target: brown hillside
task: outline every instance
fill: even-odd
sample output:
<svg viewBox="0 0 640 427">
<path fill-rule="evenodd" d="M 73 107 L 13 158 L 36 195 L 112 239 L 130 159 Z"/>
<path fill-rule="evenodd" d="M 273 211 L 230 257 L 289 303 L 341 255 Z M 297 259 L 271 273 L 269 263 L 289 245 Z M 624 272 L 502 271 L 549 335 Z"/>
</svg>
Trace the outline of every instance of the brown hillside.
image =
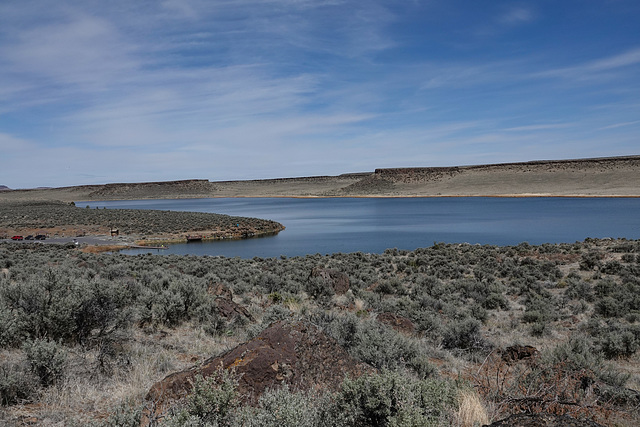
<svg viewBox="0 0 640 427">
<path fill-rule="evenodd" d="M 583 159 L 445 167 L 429 167 L 377 169 L 373 172 L 355 173 L 336 176 L 325 176 L 235 181 L 190 180 L 140 183 L 122 183 L 42 189 L 4 191 L 0 193 L 0 201 L 37 200 L 85 201 L 92 200 L 233 197 L 427 197 L 450 196 L 514 196 L 640 197 L 640 156 Z"/>
</svg>

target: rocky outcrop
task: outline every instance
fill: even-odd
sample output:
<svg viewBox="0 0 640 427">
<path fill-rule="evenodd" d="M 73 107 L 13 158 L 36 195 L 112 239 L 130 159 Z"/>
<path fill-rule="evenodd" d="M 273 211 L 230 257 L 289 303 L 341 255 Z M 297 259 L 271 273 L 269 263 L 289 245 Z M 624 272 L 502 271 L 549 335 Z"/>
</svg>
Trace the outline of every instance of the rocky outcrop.
<svg viewBox="0 0 640 427">
<path fill-rule="evenodd" d="M 233 298 L 233 294 L 231 290 L 225 284 L 220 282 L 210 283 L 207 291 L 208 293 L 217 297 L 222 297 L 230 300 Z"/>
<path fill-rule="evenodd" d="M 206 378 L 221 369 L 234 371 L 238 378 L 238 391 L 243 400 L 249 404 L 255 403 L 261 394 L 267 389 L 287 384 L 294 390 L 306 390 L 312 387 L 333 390 L 337 389 L 346 375 L 357 377 L 366 372 L 375 371 L 369 365 L 358 362 L 349 356 L 347 352 L 315 325 L 302 321 L 280 321 L 271 325 L 255 338 L 236 347 L 223 355 L 206 360 L 200 367 L 195 367 L 169 375 L 151 388 L 146 397 L 147 406 L 142 425 L 149 425 L 150 419 L 158 419 L 174 403 L 185 397 L 191 390 L 194 377 L 199 374 Z"/>
<path fill-rule="evenodd" d="M 202 196 L 210 194 L 212 185 L 208 180 L 203 180 L 194 179 L 190 180 L 169 181 L 157 182 L 127 183 L 115 183 L 98 186 L 90 194 L 91 199 L 110 199 L 122 197 L 125 198 L 161 198 L 166 195 L 181 194 L 183 198 L 187 195 L 194 196 Z"/>
<path fill-rule="evenodd" d="M 392 193 L 395 189 L 394 183 L 383 176 L 375 173 L 367 176 L 359 180 L 332 193 L 332 195 L 345 196 L 368 195 Z"/>
<path fill-rule="evenodd" d="M 386 181 L 396 183 L 416 183 L 442 180 L 447 177 L 451 177 L 461 173 L 460 167 L 426 167 L 424 168 L 398 168 L 376 169 L 375 172 L 375 176 Z"/>
<path fill-rule="evenodd" d="M 222 283 L 219 282 L 214 284 L 210 284 L 208 288 L 208 293 L 215 296 L 214 303 L 217 309 L 217 313 L 228 322 L 230 322 L 239 317 L 243 317 L 252 322 L 255 320 L 245 307 L 243 307 L 233 301 L 233 295 L 231 289 Z"/>
<path fill-rule="evenodd" d="M 162 199 L 201 197 L 334 197 L 379 196 L 395 197 L 410 196 L 529 196 L 534 195 L 557 196 L 639 196 L 640 180 L 640 155 L 617 157 L 523 162 L 441 167 L 380 168 L 375 171 L 331 176 L 304 177 L 238 181 L 223 181 L 193 180 L 95 185 L 86 185 L 59 188 L 0 191 L 0 200 L 62 200 L 66 201 L 89 200 Z"/>
<path fill-rule="evenodd" d="M 349 290 L 350 286 L 349 278 L 347 274 L 332 269 L 320 268 L 318 267 L 313 269 L 311 273 L 311 277 L 318 277 L 324 280 L 325 284 L 331 287 L 337 295 L 343 295 Z"/>
<path fill-rule="evenodd" d="M 508 363 L 514 363 L 523 360 L 531 360 L 535 358 L 539 353 L 539 352 L 535 347 L 527 345 L 524 346 L 520 345 L 514 345 L 509 347 L 508 347 L 502 351 L 502 360 Z"/>
<path fill-rule="evenodd" d="M 253 316 L 243 307 L 231 300 L 223 297 L 217 297 L 214 302 L 218 310 L 218 314 L 224 318 L 228 321 L 231 321 L 238 317 L 244 317 L 249 321 L 253 322 L 254 320 Z"/>
<path fill-rule="evenodd" d="M 388 312 L 384 312 L 377 315 L 376 319 L 380 322 L 394 329 L 399 332 L 409 335 L 415 333 L 415 326 L 411 320 L 405 317 L 392 313 Z"/>
</svg>

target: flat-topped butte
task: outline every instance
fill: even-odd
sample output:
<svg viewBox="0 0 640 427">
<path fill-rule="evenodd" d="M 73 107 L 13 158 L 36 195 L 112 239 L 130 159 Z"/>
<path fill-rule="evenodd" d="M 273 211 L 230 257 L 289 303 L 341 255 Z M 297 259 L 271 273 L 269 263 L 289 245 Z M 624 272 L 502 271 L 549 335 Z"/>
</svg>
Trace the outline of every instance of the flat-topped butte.
<svg viewBox="0 0 640 427">
<path fill-rule="evenodd" d="M 231 197 L 422 197 L 477 196 L 514 197 L 522 196 L 581 197 L 640 197 L 640 156 L 613 157 L 569 160 L 535 161 L 528 162 L 444 167 L 380 168 L 372 172 L 349 173 L 336 176 L 322 176 L 234 181 L 210 181 L 202 179 L 138 183 L 120 183 L 26 190 L 0 190 L 0 201 L 37 200 L 60 200 L 69 202 L 83 200 L 118 200 Z"/>
</svg>

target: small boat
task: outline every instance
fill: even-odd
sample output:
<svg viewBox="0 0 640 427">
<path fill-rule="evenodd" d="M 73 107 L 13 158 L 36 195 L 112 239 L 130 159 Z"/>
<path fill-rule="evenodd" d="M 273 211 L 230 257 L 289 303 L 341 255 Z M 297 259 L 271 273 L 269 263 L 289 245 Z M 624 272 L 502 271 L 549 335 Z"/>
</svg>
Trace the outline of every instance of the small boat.
<svg viewBox="0 0 640 427">
<path fill-rule="evenodd" d="M 187 242 L 191 242 L 202 241 L 203 237 L 200 235 L 188 235 L 186 236 Z"/>
</svg>

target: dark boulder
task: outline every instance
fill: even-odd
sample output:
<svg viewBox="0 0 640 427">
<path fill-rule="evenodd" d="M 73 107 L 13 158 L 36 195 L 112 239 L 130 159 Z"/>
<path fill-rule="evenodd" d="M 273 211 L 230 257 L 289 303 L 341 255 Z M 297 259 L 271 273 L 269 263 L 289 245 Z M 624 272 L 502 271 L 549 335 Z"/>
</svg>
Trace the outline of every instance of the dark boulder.
<svg viewBox="0 0 640 427">
<path fill-rule="evenodd" d="M 226 285 L 220 282 L 214 283 L 210 283 L 207 291 L 210 295 L 215 296 L 214 302 L 216 306 L 218 314 L 227 321 L 230 322 L 239 317 L 245 318 L 251 322 L 255 321 L 254 320 L 253 316 L 243 307 L 233 301 L 233 293 Z"/>
<path fill-rule="evenodd" d="M 224 284 L 220 282 L 214 283 L 216 284 L 211 283 L 208 287 L 208 293 L 217 297 L 222 297 L 231 300 L 233 297 L 232 291 Z"/>
<path fill-rule="evenodd" d="M 531 360 L 535 358 L 540 353 L 535 347 L 531 346 L 514 345 L 509 347 L 502 351 L 502 360 L 508 363 L 513 363 L 524 360 Z"/>
<path fill-rule="evenodd" d="M 205 378 L 216 373 L 218 369 L 233 370 L 238 378 L 238 391 L 245 403 L 252 404 L 268 389 L 287 384 L 294 390 L 306 390 L 312 387 L 336 391 L 346 375 L 355 378 L 366 372 L 373 372 L 374 368 L 366 364 L 356 361 L 330 337 L 315 325 L 302 321 L 279 321 L 268 327 L 254 339 L 240 345 L 220 356 L 208 359 L 200 366 L 171 374 L 151 387 L 146 397 L 147 403 L 142 425 L 149 425 L 150 419 L 158 419 L 172 404 L 185 397 L 191 390 L 194 377 L 199 374 Z"/>
<path fill-rule="evenodd" d="M 318 277 L 322 278 L 327 285 L 331 286 L 334 291 L 336 295 L 343 295 L 349 290 L 350 286 L 349 277 L 344 273 L 340 272 L 336 270 L 317 267 L 313 269 L 311 273 L 311 277 Z"/>
<path fill-rule="evenodd" d="M 413 334 L 415 331 L 415 326 L 411 320 L 405 317 L 392 313 L 388 312 L 384 312 L 377 315 L 376 319 L 381 323 L 391 327 L 397 331 L 406 334 Z"/>
<path fill-rule="evenodd" d="M 247 309 L 241 306 L 230 299 L 219 297 L 214 300 L 214 302 L 218 310 L 218 314 L 222 317 L 226 319 L 227 321 L 231 321 L 238 317 L 243 317 L 247 319 L 252 322 L 254 321 L 253 316 L 249 313 Z"/>
</svg>

